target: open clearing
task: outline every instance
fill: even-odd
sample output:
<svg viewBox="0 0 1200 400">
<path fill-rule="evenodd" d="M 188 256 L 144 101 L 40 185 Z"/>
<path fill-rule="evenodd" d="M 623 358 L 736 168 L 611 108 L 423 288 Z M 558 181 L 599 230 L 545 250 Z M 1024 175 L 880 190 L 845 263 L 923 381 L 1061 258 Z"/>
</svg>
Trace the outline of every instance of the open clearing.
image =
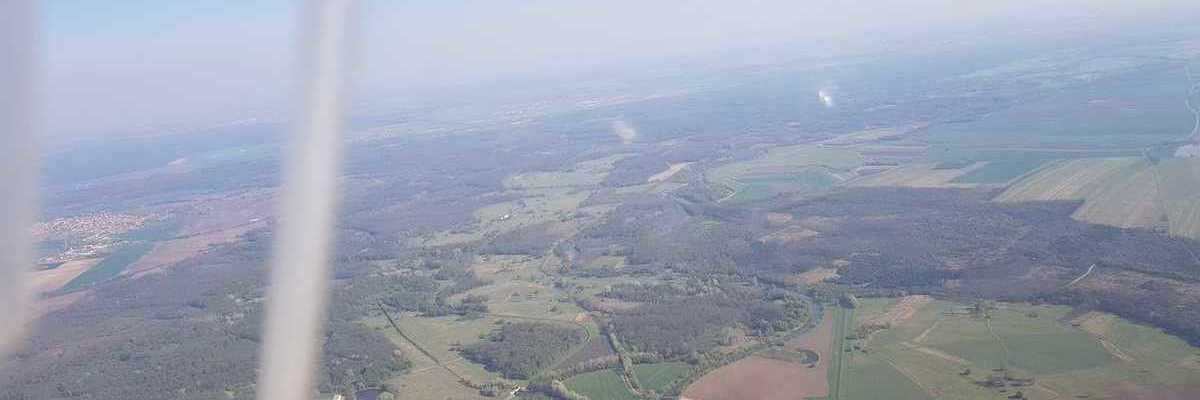
<svg viewBox="0 0 1200 400">
<path fill-rule="evenodd" d="M 829 396 L 829 384 L 828 379 L 829 363 L 826 357 L 832 353 L 834 316 L 826 311 L 819 326 L 810 333 L 788 341 L 784 346 L 790 350 L 811 350 L 821 356 L 815 366 L 809 367 L 799 363 L 758 356 L 751 356 L 712 371 L 687 387 L 681 397 L 693 400 L 737 400 L 746 399 L 789 400 L 793 399 L 800 400 L 815 397 Z"/>
<path fill-rule="evenodd" d="M 796 275 L 792 281 L 808 285 L 813 285 L 829 279 L 838 277 L 837 269 L 833 268 L 816 268 Z"/>
<path fill-rule="evenodd" d="M 668 180 L 680 171 L 692 163 L 690 162 L 683 162 L 681 163 L 670 164 L 667 169 L 648 178 L 647 183 L 653 183 L 662 182 Z"/>
</svg>

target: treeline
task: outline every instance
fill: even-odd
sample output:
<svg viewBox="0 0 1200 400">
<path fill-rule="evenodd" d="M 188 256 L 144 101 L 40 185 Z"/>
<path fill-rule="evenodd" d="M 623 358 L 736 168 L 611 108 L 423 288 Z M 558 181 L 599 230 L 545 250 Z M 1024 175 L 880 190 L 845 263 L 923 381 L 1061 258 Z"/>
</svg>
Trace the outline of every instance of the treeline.
<svg viewBox="0 0 1200 400">
<path fill-rule="evenodd" d="M 497 330 L 490 333 L 485 340 L 465 346 L 460 350 L 465 358 L 483 365 L 490 370 L 498 372 L 508 379 L 529 379 L 564 355 L 575 345 L 582 343 L 585 336 L 578 328 L 547 323 L 531 322 L 515 322 L 505 324 Z"/>
</svg>

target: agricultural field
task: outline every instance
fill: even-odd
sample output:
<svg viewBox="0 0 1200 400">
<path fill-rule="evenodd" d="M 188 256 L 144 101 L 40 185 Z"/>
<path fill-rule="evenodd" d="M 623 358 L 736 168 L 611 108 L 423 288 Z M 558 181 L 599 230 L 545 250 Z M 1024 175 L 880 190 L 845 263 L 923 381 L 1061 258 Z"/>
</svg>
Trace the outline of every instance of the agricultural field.
<svg viewBox="0 0 1200 400">
<path fill-rule="evenodd" d="M 40 294 L 53 292 L 60 289 L 66 284 L 93 267 L 100 262 L 100 259 L 82 259 L 78 260 L 68 261 L 52 268 L 42 269 L 35 271 L 32 275 L 34 292 Z"/>
<path fill-rule="evenodd" d="M 863 157 L 855 150 L 807 145 L 772 147 L 760 156 L 750 160 L 721 165 L 705 172 L 705 177 L 708 182 L 724 191 L 726 195 L 723 201 L 738 202 L 756 201 L 787 193 L 802 193 L 824 190 L 847 179 L 853 174 L 849 172 L 863 164 Z"/>
<path fill-rule="evenodd" d="M 1003 202 L 1082 200 L 1082 204 L 1072 216 L 1077 220 L 1125 228 L 1151 228 L 1160 227 L 1174 235 L 1200 239 L 1200 204 L 1194 200 L 1200 197 L 1200 162 L 1195 159 L 1165 159 L 1154 165 L 1142 158 L 1124 157 L 1065 160 L 1054 163 L 1020 180 L 998 195 L 995 200 Z"/>
<path fill-rule="evenodd" d="M 405 318 L 396 322 L 404 330 L 408 339 L 398 333 L 383 317 L 366 320 L 363 324 L 387 337 L 413 364 L 409 372 L 387 380 L 388 385 L 413 398 L 437 398 L 449 395 L 462 399 L 486 399 L 477 390 L 463 384 L 462 378 L 471 379 L 475 383 L 497 381 L 499 376 L 485 370 L 480 366 L 462 359 L 457 353 L 450 350 L 451 345 L 460 343 L 465 344 L 475 342 L 493 327 L 495 320 L 486 318 L 465 323 L 439 318 Z"/>
<path fill-rule="evenodd" d="M 841 181 L 836 175 L 822 168 L 805 168 L 791 175 L 779 175 L 763 177 L 752 177 L 736 180 L 737 187 L 735 194 L 726 200 L 732 203 L 740 203 L 764 200 L 781 194 L 794 193 L 815 192 L 830 188 Z"/>
<path fill-rule="evenodd" d="M 1095 312 L 1076 314 L 1066 307 L 1005 303 L 982 303 L 972 306 L 937 300 L 865 299 L 856 311 L 843 346 L 842 368 L 835 399 L 897 398 L 902 399 L 991 399 L 1021 392 L 1026 399 L 1089 398 L 1161 398 L 1200 379 L 1200 369 L 1188 366 L 1197 362 L 1197 349 L 1156 329 L 1128 322 L 1113 315 Z"/>
<path fill-rule="evenodd" d="M 661 393 L 668 388 L 677 380 L 687 375 L 692 367 L 682 362 L 665 362 L 663 363 L 641 364 L 635 365 L 634 372 L 643 390 L 653 390 L 656 392 Z"/>
<path fill-rule="evenodd" d="M 847 182 L 847 186 L 864 187 L 886 187 L 890 186 L 901 187 L 928 188 L 951 187 L 970 187 L 974 185 L 953 182 L 959 177 L 983 166 L 983 163 L 968 162 L 962 165 L 957 165 L 952 168 L 947 168 L 939 164 L 931 163 L 921 163 L 905 165 L 874 174 L 863 176 Z"/>
<path fill-rule="evenodd" d="M 1110 181 L 1120 175 L 1123 171 L 1141 168 L 1145 161 L 1135 157 L 1125 158 L 1089 158 L 1057 161 L 1026 178 L 1019 181 L 997 196 L 995 200 L 1005 202 L 1085 200 L 1101 191 Z"/>
<path fill-rule="evenodd" d="M 837 352 L 834 346 L 838 313 L 825 312 L 821 323 L 810 332 L 786 342 L 784 346 L 786 350 L 796 352 L 805 350 L 814 352 L 819 356 L 815 364 L 807 364 L 765 356 L 753 355 L 707 373 L 684 389 L 683 397 L 700 400 L 773 399 L 796 399 L 819 398 L 831 395 L 829 376 L 836 366 Z"/>
<path fill-rule="evenodd" d="M 981 184 L 1005 184 L 1034 170 L 1047 161 L 1034 158 L 1028 158 L 1026 159 L 1000 160 L 986 161 L 982 167 L 976 168 L 953 179 L 951 182 L 956 183 Z"/>
<path fill-rule="evenodd" d="M 1167 160 L 1159 164 L 1158 170 L 1162 181 L 1161 201 L 1166 211 L 1166 216 L 1171 234 L 1188 237 L 1200 240 L 1200 158 L 1192 158 Z"/>
<path fill-rule="evenodd" d="M 1080 71 L 1055 81 L 1047 76 L 1039 76 L 1042 72 L 1063 73 L 1034 67 L 1020 71 L 1012 70 L 1012 79 L 1035 79 L 1040 84 L 1065 85 L 1062 89 L 1036 99 L 1024 99 L 1012 107 L 988 114 L 968 122 L 932 125 L 929 130 L 929 138 L 932 143 L 965 144 L 980 146 L 1003 146 L 1008 145 L 1053 146 L 1142 147 L 1182 138 L 1192 129 L 1193 117 L 1184 103 L 1188 88 L 1186 76 L 1182 64 L 1174 63 L 1156 68 L 1115 70 L 1102 77 L 1093 71 Z M 1080 65 L 1095 64 L 1100 58 L 1080 61 Z M 1138 63 L 1131 59 L 1122 59 L 1126 63 Z"/>
<path fill-rule="evenodd" d="M 1152 227 L 1162 219 L 1155 167 L 1140 158 L 1099 158 L 1072 160 L 1057 162 L 1019 181 L 996 197 L 996 201 L 1009 202 L 1071 200 L 1082 200 L 1083 204 L 1073 214 L 1074 218 L 1083 221 L 1126 228 L 1135 227 Z"/>
<path fill-rule="evenodd" d="M 568 379 L 563 383 L 570 389 L 593 400 L 635 400 L 639 398 L 627 388 L 619 373 L 613 369 L 604 369 L 597 371 L 589 372 L 577 375 Z"/>
<path fill-rule="evenodd" d="M 121 274 L 129 266 L 137 261 L 155 247 L 153 242 L 132 242 L 122 246 L 98 263 L 65 284 L 57 291 L 62 292 L 69 292 L 86 288 L 92 285 L 115 278 Z"/>
</svg>

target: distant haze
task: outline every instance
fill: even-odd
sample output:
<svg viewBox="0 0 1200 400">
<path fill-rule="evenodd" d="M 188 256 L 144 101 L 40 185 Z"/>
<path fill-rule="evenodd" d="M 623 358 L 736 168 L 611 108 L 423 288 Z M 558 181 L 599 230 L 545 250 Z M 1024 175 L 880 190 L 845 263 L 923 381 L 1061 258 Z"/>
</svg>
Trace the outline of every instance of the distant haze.
<svg viewBox="0 0 1200 400">
<path fill-rule="evenodd" d="M 1194 0 L 1142 1 L 1033 0 L 1025 1 L 900 0 L 836 1 L 831 0 L 673 1 L 432 0 L 401 2 L 370 0 L 362 1 L 356 79 L 359 103 L 387 99 L 419 99 L 445 85 L 540 77 L 592 76 L 631 63 L 697 59 L 724 50 L 796 46 L 830 50 L 882 43 L 903 36 L 958 40 L 963 38 L 936 33 L 988 30 L 1007 33 L 1019 30 L 1050 34 L 1062 31 L 1100 29 L 1120 23 L 1126 29 L 1142 26 L 1164 29 L 1163 17 L 1179 23 L 1198 13 Z M 277 0 L 253 2 L 118 2 L 99 0 L 64 0 L 42 2 L 48 134 L 58 137 L 137 130 L 157 131 L 167 127 L 183 127 L 286 115 L 292 91 L 290 78 L 296 35 L 297 2 Z"/>
</svg>

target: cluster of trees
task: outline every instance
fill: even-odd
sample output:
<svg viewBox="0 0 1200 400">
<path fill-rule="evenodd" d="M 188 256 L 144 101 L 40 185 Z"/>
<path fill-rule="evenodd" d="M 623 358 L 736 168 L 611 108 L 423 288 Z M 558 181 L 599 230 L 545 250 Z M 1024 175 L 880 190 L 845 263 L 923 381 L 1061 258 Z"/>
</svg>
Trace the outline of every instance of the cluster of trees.
<svg viewBox="0 0 1200 400">
<path fill-rule="evenodd" d="M 785 301 L 767 301 L 761 296 L 717 294 L 712 295 L 678 298 L 662 302 L 645 304 L 628 311 L 611 315 L 611 329 L 617 334 L 628 351 L 654 353 L 666 358 L 689 355 L 694 352 L 704 352 L 727 342 L 732 328 L 743 327 L 753 335 L 768 335 L 775 332 L 793 329 L 807 320 L 807 306 L 803 301 L 796 299 Z"/>
<path fill-rule="evenodd" d="M 455 281 L 444 287 L 433 277 L 413 274 L 401 276 L 372 277 L 380 282 L 375 283 L 382 287 L 378 295 L 382 304 L 397 310 L 418 312 L 426 316 L 467 315 L 477 315 L 487 313 L 487 297 L 475 296 L 468 296 L 461 301 L 453 302 L 449 297 L 488 283 L 472 273 L 468 273 L 458 277 Z"/>
<path fill-rule="evenodd" d="M 585 334 L 577 328 L 548 323 L 534 322 L 515 322 L 506 324 L 489 334 L 485 340 L 463 347 L 461 351 L 465 358 L 484 365 L 490 370 L 499 372 L 509 379 L 529 379 L 541 370 L 548 367 L 559 358 L 565 355 L 571 348 L 584 340 Z"/>
</svg>

